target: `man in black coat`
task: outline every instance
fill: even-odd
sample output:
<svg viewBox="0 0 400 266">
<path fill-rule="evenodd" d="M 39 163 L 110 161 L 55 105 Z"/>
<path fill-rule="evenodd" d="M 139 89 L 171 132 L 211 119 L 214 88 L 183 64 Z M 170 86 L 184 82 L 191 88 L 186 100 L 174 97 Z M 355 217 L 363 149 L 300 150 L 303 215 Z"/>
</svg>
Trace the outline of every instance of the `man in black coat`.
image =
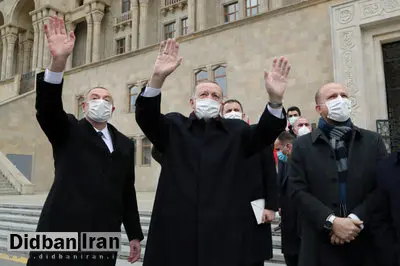
<svg viewBox="0 0 400 266">
<path fill-rule="evenodd" d="M 287 266 L 297 266 L 300 248 L 300 236 L 298 212 L 293 202 L 291 201 L 290 196 L 288 183 L 289 175 L 289 166 L 292 149 L 292 144 L 294 137 L 289 132 L 285 131 L 280 134 L 278 138 L 282 155 L 279 156 L 278 163 L 278 176 L 280 192 L 279 195 L 279 204 L 281 219 L 281 246 Z"/>
<path fill-rule="evenodd" d="M 160 114 L 161 88 L 165 78 L 177 68 L 182 59 L 178 57 L 179 46 L 173 39 L 168 41 L 162 42 L 150 82 L 137 99 L 136 106 L 136 120 L 147 137 L 163 155 L 161 171 L 151 221 L 144 260 L 144 266 L 244 266 L 244 249 L 243 245 L 245 229 L 244 225 L 248 223 L 247 214 L 251 207 L 242 187 L 252 177 L 248 176 L 245 166 L 248 158 L 261 151 L 271 144 L 285 127 L 286 121 L 282 106 L 283 95 L 287 84 L 287 77 L 290 68 L 285 58 L 275 59 L 271 73 L 265 73 L 265 84 L 271 100 L 257 125 L 251 126 L 235 119 L 223 119 L 219 117 L 222 100 L 222 89 L 214 82 L 207 81 L 196 86 L 194 97 L 189 101 L 194 111 L 188 118 L 178 113 Z"/>
<path fill-rule="evenodd" d="M 246 260 L 246 265 L 257 266 L 263 266 L 265 260 L 272 259 L 273 253 L 271 227 L 270 223 L 274 220 L 277 209 L 277 199 L 278 195 L 277 180 L 277 176 L 272 146 L 269 146 L 263 151 L 249 158 L 247 165 L 249 180 L 243 188 L 243 193 L 248 193 L 248 199 L 249 203 L 260 199 L 265 199 L 264 211 L 262 217 L 262 223 L 258 224 L 253 212 L 249 208 L 248 217 L 248 232 L 246 235 L 245 247 L 247 251 Z M 232 99 L 224 102 L 222 109 L 222 116 L 226 119 L 237 119 L 246 124 L 242 105 L 238 100 Z"/>
<path fill-rule="evenodd" d="M 373 216 L 374 223 L 373 228 L 375 239 L 380 257 L 380 266 L 400 266 L 400 198 L 399 194 L 400 188 L 400 151 L 393 153 L 379 163 L 376 173 L 379 191 L 380 201 L 376 204 Z"/>
<path fill-rule="evenodd" d="M 62 73 L 65 68 L 67 60 L 73 49 L 75 38 L 73 32 L 67 37 L 63 20 L 55 17 L 50 20 L 50 26 L 45 24 L 45 30 L 52 58 L 52 63 L 45 73 L 38 74 L 37 79 L 36 115 L 39 124 L 52 145 L 55 169 L 55 178 L 41 213 L 37 228 L 37 232 L 120 232 L 122 222 L 130 242 L 131 251 L 128 261 L 135 262 L 140 258 L 140 242 L 143 238 L 140 222 L 134 185 L 134 147 L 132 141 L 107 122 L 114 110 L 112 97 L 108 90 L 103 88 L 95 88 L 89 91 L 83 106 L 86 118 L 78 121 L 73 115 L 65 113 L 62 102 Z M 116 264 L 116 253 L 101 253 L 104 257 L 96 256 L 100 253 L 91 253 L 90 258 L 86 259 L 86 253 L 74 253 L 42 254 L 32 253 L 27 265 L 32 266 L 55 265 L 95 265 L 110 266 Z M 72 259 L 76 254 L 85 254 L 82 259 Z M 52 259 L 53 254 L 56 259 Z"/>
<path fill-rule="evenodd" d="M 375 173 L 377 162 L 386 155 L 386 148 L 380 135 L 374 132 L 358 128 L 350 120 L 351 106 L 347 89 L 340 84 L 330 83 L 322 87 L 315 96 L 316 108 L 321 117 L 319 123 L 318 128 L 311 133 L 300 137 L 294 141 L 289 174 L 292 187 L 291 197 L 302 217 L 301 244 L 299 266 L 350 266 L 380 265 L 375 256 L 376 249 L 373 240 L 371 229 L 371 219 L 373 207 L 377 201 Z"/>
</svg>

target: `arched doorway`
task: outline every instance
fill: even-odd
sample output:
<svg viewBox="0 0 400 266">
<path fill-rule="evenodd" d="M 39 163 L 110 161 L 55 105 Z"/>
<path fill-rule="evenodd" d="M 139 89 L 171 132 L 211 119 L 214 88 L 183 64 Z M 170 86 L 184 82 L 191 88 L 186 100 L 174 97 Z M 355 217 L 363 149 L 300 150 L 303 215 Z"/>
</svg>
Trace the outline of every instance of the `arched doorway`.
<svg viewBox="0 0 400 266">
<path fill-rule="evenodd" d="M 15 48 L 13 58 L 13 74 L 19 73 L 23 74 L 29 72 L 31 69 L 31 62 L 33 55 L 33 28 L 32 19 L 29 13 L 35 9 L 35 4 L 33 0 L 19 0 L 15 6 L 11 14 L 11 24 L 18 28 L 17 40 L 15 44 Z"/>
<path fill-rule="evenodd" d="M 74 31 L 76 39 L 73 53 L 72 54 L 72 67 L 77 67 L 86 63 L 86 49 L 87 29 L 87 24 L 85 20 L 83 20 L 83 21 L 77 24 L 76 25 L 75 31 Z"/>
</svg>

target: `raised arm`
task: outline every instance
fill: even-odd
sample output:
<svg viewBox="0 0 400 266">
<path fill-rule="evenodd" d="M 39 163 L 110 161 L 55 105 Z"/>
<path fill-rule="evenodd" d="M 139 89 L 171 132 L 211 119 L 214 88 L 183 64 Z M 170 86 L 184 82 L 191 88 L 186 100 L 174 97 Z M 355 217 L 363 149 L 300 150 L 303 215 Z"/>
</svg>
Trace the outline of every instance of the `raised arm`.
<svg viewBox="0 0 400 266">
<path fill-rule="evenodd" d="M 156 61 L 151 79 L 147 87 L 143 89 L 143 90 L 136 102 L 136 121 L 144 133 L 157 148 L 160 152 L 164 152 L 167 141 L 168 143 L 169 126 L 169 122 L 166 116 L 162 114 L 160 109 L 161 99 L 161 88 L 165 80 L 182 62 L 182 57 L 178 57 L 179 49 L 179 44 L 174 39 L 170 39 L 166 42 L 161 42 L 159 53 Z"/>
<path fill-rule="evenodd" d="M 247 157 L 264 150 L 268 145 L 272 145 L 281 132 L 285 130 L 286 124 L 286 116 L 282 106 L 283 98 L 287 85 L 287 78 L 290 71 L 291 67 L 288 61 L 285 57 L 280 57 L 279 60 L 275 58 L 273 61 L 271 72 L 264 72 L 265 87 L 269 96 L 269 101 L 260 119 L 258 124 L 248 127 L 244 132 L 244 141 Z"/>
<path fill-rule="evenodd" d="M 50 19 L 49 25 L 45 24 L 44 29 L 52 59 L 50 67 L 43 73 L 38 74 L 37 79 L 37 85 L 36 102 L 35 106 L 37 119 L 42 129 L 54 147 L 58 146 L 60 144 L 65 140 L 69 130 L 69 124 L 68 117 L 63 108 L 62 99 L 62 77 L 66 64 L 68 56 L 70 55 L 74 46 L 75 38 L 74 33 L 70 32 L 68 39 L 65 29 L 64 21 L 56 17 Z"/>
</svg>

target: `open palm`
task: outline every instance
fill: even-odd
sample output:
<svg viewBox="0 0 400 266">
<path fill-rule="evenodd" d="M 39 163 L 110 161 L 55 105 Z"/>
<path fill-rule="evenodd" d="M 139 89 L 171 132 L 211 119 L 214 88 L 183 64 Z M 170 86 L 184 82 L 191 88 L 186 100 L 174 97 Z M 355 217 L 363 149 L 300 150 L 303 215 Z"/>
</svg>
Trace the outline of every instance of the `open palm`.
<svg viewBox="0 0 400 266">
<path fill-rule="evenodd" d="M 155 63 L 154 69 L 154 73 L 155 73 L 161 76 L 166 77 L 172 73 L 181 63 L 183 58 L 178 56 L 179 50 L 179 45 L 174 39 L 170 39 L 166 41 L 168 42 L 162 42 L 160 46 L 160 50 Z"/>
<path fill-rule="evenodd" d="M 72 30 L 69 34 L 69 38 L 66 32 L 64 23 L 63 19 L 53 16 L 55 17 L 50 18 L 49 25 L 45 24 L 44 29 L 46 36 L 50 52 L 53 58 L 67 58 L 71 54 L 74 47 L 75 41 L 75 36 Z"/>
<path fill-rule="evenodd" d="M 287 78 L 290 71 L 291 67 L 288 63 L 288 60 L 284 57 L 280 57 L 279 60 L 275 58 L 273 62 L 272 68 L 270 72 L 264 72 L 265 87 L 267 91 L 271 98 L 278 99 L 282 99 L 287 86 Z"/>
</svg>

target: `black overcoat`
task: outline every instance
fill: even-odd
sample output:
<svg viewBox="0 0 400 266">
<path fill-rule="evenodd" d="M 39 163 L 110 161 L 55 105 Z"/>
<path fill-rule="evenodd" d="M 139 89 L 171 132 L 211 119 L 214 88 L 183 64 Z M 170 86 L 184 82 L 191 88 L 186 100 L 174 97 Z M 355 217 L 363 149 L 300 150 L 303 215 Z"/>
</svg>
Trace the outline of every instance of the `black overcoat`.
<svg viewBox="0 0 400 266">
<path fill-rule="evenodd" d="M 252 126 L 235 119 L 212 119 L 207 122 L 198 119 L 192 114 L 189 118 L 177 113 L 161 114 L 160 109 L 161 95 L 154 97 L 138 97 L 136 105 L 136 119 L 143 132 L 163 155 L 162 167 L 155 200 L 144 260 L 144 266 L 236 266 L 243 262 L 245 255 L 243 250 L 245 229 L 244 225 L 248 220 L 249 201 L 242 189 L 248 179 L 246 164 L 248 158 L 271 145 L 279 134 L 285 127 L 285 118 L 279 119 L 265 110 L 258 125 Z"/>
<path fill-rule="evenodd" d="M 338 175 L 334 152 L 330 145 L 329 141 L 323 132 L 318 128 L 309 134 L 299 137 L 294 141 L 289 170 L 289 185 L 292 200 L 295 204 L 302 219 L 301 224 L 301 244 L 299 256 L 299 266 L 318 266 L 321 260 L 337 259 L 326 254 L 321 250 L 330 251 L 337 250 L 341 247 L 331 248 L 329 232 L 324 229 L 326 218 L 333 213 L 340 216 L 339 205 L 340 199 Z M 378 199 L 375 172 L 379 160 L 385 156 L 387 152 L 381 136 L 374 132 L 354 127 L 353 134 L 348 146 L 347 206 L 348 212 L 357 215 L 364 223 L 364 228 L 355 241 L 351 242 L 347 248 L 352 249 L 354 254 L 353 259 L 363 260 L 363 266 L 370 265 L 380 265 L 376 260 L 376 250 L 371 231 L 371 215 Z"/>
<path fill-rule="evenodd" d="M 78 120 L 72 115 L 64 112 L 62 101 L 62 84 L 52 84 L 45 82 L 43 73 L 37 75 L 36 117 L 41 127 L 52 145 L 55 171 L 55 177 L 41 213 L 37 228 L 37 232 L 119 232 L 123 222 L 129 240 L 135 239 L 142 240 L 143 234 L 141 229 L 134 183 L 134 149 L 133 142 L 127 137 L 122 134 L 109 123 L 108 128 L 113 142 L 114 150 L 111 154 L 105 143 L 86 119 Z M 73 260 L 61 262 L 51 261 L 45 262 L 41 260 L 33 259 L 28 261 L 28 265 L 86 265 L 91 262 L 86 260 L 79 261 Z M 99 260 L 96 265 L 114 265 L 116 261 L 110 260 Z"/>
</svg>

